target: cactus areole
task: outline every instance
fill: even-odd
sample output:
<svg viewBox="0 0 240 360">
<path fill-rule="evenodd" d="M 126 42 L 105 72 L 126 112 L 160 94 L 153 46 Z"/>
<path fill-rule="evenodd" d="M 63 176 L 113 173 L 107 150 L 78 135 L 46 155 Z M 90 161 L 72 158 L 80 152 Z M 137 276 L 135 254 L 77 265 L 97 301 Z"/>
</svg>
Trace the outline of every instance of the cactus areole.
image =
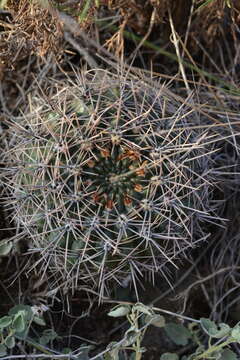
<svg viewBox="0 0 240 360">
<path fill-rule="evenodd" d="M 11 189 L 18 226 L 33 239 L 31 247 L 42 251 L 42 257 L 53 271 L 81 280 L 97 289 L 103 295 L 112 281 L 122 284 L 127 277 L 137 280 L 146 272 L 153 274 L 163 270 L 166 263 L 171 263 L 188 249 L 207 237 L 202 228 L 203 221 L 209 218 L 211 185 L 207 176 L 210 156 L 205 144 L 205 134 L 199 130 L 194 130 L 195 119 L 190 110 L 167 96 L 164 87 L 156 89 L 136 80 L 132 81 L 110 77 L 103 71 L 101 77 L 88 74 L 79 76 L 77 80 L 57 84 L 55 93 L 49 101 L 37 94 L 32 96 L 31 110 L 20 123 L 14 123 L 15 145 L 10 154 L 14 170 Z"/>
</svg>

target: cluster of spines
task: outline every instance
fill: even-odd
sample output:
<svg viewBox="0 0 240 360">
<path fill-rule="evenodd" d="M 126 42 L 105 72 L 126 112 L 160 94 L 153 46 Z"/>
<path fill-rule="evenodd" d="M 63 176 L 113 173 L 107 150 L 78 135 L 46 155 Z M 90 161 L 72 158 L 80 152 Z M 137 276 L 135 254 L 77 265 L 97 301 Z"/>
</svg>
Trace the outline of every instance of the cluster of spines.
<svg viewBox="0 0 240 360">
<path fill-rule="evenodd" d="M 184 114 L 185 109 L 167 97 L 163 89 L 159 91 L 137 82 L 125 81 L 120 83 L 107 77 L 102 81 L 89 78 L 87 82 L 66 85 L 56 93 L 54 106 L 44 103 L 44 99 L 37 97 L 35 110 L 31 115 L 24 118 L 20 124 L 15 123 L 11 130 L 15 135 L 15 146 L 9 153 L 8 158 L 16 169 L 12 175 L 10 190 L 17 223 L 19 228 L 32 237 L 33 247 L 38 248 L 49 267 L 60 273 L 64 273 L 97 285 L 103 292 L 108 281 L 114 280 L 120 283 L 130 274 L 133 279 L 141 276 L 146 271 L 152 272 L 161 271 L 166 262 L 171 262 L 187 249 L 206 237 L 202 225 L 204 220 L 212 216 L 210 207 L 211 185 L 207 177 L 211 149 L 206 148 L 205 134 L 199 131 L 190 129 L 193 122 L 192 116 Z"/>
</svg>

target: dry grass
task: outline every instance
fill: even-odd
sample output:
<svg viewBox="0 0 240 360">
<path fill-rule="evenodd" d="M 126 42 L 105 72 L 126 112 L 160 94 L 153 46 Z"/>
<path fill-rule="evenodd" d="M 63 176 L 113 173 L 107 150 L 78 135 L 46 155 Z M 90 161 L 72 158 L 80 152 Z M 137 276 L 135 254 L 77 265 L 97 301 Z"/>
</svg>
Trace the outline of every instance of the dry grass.
<svg viewBox="0 0 240 360">
<path fill-rule="evenodd" d="M 36 2 L 30 2 L 27 0 L 20 0 L 19 2 L 8 0 L 7 8 L 11 14 L 12 18 L 10 22 L 4 21 L 0 21 L 3 30 L 0 34 L 0 63 L 4 70 L 8 69 L 13 70 L 18 62 L 24 59 L 31 54 L 34 55 L 38 55 L 41 57 L 54 53 L 58 58 L 62 54 L 63 35 L 60 23 L 49 11 L 48 9 L 41 6 Z"/>
</svg>

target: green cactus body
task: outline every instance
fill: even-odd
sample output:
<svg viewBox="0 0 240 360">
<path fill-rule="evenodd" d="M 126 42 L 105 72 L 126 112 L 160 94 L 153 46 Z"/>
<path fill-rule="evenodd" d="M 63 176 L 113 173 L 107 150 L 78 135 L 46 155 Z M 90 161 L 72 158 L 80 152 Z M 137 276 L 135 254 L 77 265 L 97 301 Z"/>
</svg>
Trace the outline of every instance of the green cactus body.
<svg viewBox="0 0 240 360">
<path fill-rule="evenodd" d="M 36 110 L 25 118 L 18 130 L 15 123 L 16 140 L 14 148 L 11 152 L 11 161 L 17 164 L 12 179 L 16 189 L 12 193 L 17 214 L 16 218 L 19 226 L 33 238 L 33 247 L 40 249 L 44 258 L 52 269 L 83 279 L 87 283 L 99 288 L 102 295 L 110 281 L 121 283 L 129 274 L 135 279 L 147 271 L 153 273 L 161 270 L 166 262 L 172 262 L 206 235 L 202 229 L 202 222 L 209 217 L 211 185 L 207 177 L 210 157 L 202 131 L 188 129 L 193 123 L 192 115 L 185 115 L 185 109 L 166 96 L 164 89 L 156 90 L 139 81 L 129 81 L 110 78 L 103 73 L 103 80 L 87 75 L 87 81 L 78 80 L 77 84 L 65 83 L 50 102 L 51 106 L 40 97 L 35 96 Z"/>
</svg>

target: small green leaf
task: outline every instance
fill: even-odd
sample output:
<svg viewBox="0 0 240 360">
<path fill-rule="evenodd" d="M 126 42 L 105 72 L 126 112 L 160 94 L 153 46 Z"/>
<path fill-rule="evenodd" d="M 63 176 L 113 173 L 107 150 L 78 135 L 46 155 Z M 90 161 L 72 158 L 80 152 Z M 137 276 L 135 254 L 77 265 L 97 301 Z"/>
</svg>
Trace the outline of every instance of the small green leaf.
<svg viewBox="0 0 240 360">
<path fill-rule="evenodd" d="M 219 325 L 220 330 L 214 322 L 207 318 L 201 318 L 200 321 L 202 327 L 205 332 L 211 337 L 217 338 L 221 338 L 228 335 L 230 331 L 230 328 L 227 324 L 221 323 Z"/>
<path fill-rule="evenodd" d="M 26 339 L 28 335 L 29 329 L 27 326 L 23 332 L 18 332 L 17 335 L 18 339 L 25 340 L 26 340 Z"/>
<path fill-rule="evenodd" d="M 54 330 L 50 329 L 46 329 L 45 331 L 44 329 L 42 336 L 41 335 L 39 342 L 40 340 L 40 344 L 45 345 L 46 345 L 51 341 L 55 340 L 56 339 L 58 335 L 57 334 Z"/>
<path fill-rule="evenodd" d="M 4 344 L 0 344 L 0 356 L 3 356 L 7 355 L 7 349 L 5 345 Z"/>
<path fill-rule="evenodd" d="M 118 305 L 112 309 L 108 314 L 108 316 L 114 317 L 118 317 L 125 316 L 129 313 L 131 309 L 130 306 L 126 305 Z"/>
<path fill-rule="evenodd" d="M 168 323 L 165 327 L 165 330 L 167 334 L 174 343 L 178 345 L 183 345 L 183 346 L 187 345 L 189 337 L 190 338 L 191 338 L 191 334 L 189 330 L 181 324 L 172 323 Z"/>
<path fill-rule="evenodd" d="M 124 337 L 124 341 L 121 342 L 121 345 L 125 347 L 127 347 L 133 344 L 137 339 L 139 335 L 139 330 L 137 329 L 133 326 L 131 326 L 125 333 Z"/>
<path fill-rule="evenodd" d="M 179 358 L 179 356 L 175 353 L 165 353 L 161 355 L 160 360 L 178 360 Z"/>
<path fill-rule="evenodd" d="M 108 351 L 104 356 L 104 360 L 119 360 L 119 354 L 120 348 L 117 343 L 118 342 L 111 342 L 107 347 Z"/>
<path fill-rule="evenodd" d="M 228 349 L 224 349 L 219 360 L 237 360 L 237 356 L 232 350 Z"/>
<path fill-rule="evenodd" d="M 14 336 L 10 335 L 8 336 L 7 336 L 4 342 L 6 346 L 10 349 L 14 348 L 15 344 L 15 340 Z"/>
<path fill-rule="evenodd" d="M 145 304 L 139 303 L 135 304 L 133 307 L 133 311 L 138 311 L 147 315 L 151 315 L 150 316 L 154 313 L 153 312 L 150 307 L 143 305 Z"/>
<path fill-rule="evenodd" d="M 33 321 L 38 325 L 42 326 L 46 326 L 46 323 L 44 319 L 40 317 L 36 316 L 34 316 Z"/>
<path fill-rule="evenodd" d="M 1 330 L 11 325 L 12 321 L 12 317 L 10 316 L 2 316 L 4 317 L 0 318 L 0 330 Z"/>
<path fill-rule="evenodd" d="M 202 327 L 205 332 L 210 336 L 214 336 L 217 332 L 217 327 L 215 323 L 209 319 L 207 318 L 202 318 L 200 319 L 201 325 Z"/>
<path fill-rule="evenodd" d="M 165 326 L 166 322 L 165 323 L 165 318 L 161 315 L 147 315 L 145 318 L 145 323 L 150 325 L 154 325 L 153 326 L 161 328 Z"/>
<path fill-rule="evenodd" d="M 31 320 L 33 316 L 33 312 L 31 308 L 31 306 L 27 305 L 17 305 L 10 309 L 11 310 L 7 313 L 10 315 L 15 315 L 20 311 L 25 311 L 25 317 L 27 321 Z"/>
<path fill-rule="evenodd" d="M 229 327 L 230 326 L 224 323 L 220 323 L 219 326 L 220 329 L 218 331 L 215 335 L 215 338 L 221 338 L 226 336 L 229 335 L 231 328 Z"/>
<path fill-rule="evenodd" d="M 14 330 L 17 332 L 23 332 L 25 330 L 26 324 L 25 314 L 26 314 L 24 310 L 22 310 L 18 312 L 14 317 L 12 325 Z"/>
<path fill-rule="evenodd" d="M 12 248 L 13 244 L 12 242 L 5 242 L 7 243 L 0 244 L 0 256 L 4 256 L 8 255 Z"/>
<path fill-rule="evenodd" d="M 231 334 L 232 338 L 233 337 L 235 341 L 240 342 L 240 325 L 238 324 L 232 329 Z"/>
</svg>

